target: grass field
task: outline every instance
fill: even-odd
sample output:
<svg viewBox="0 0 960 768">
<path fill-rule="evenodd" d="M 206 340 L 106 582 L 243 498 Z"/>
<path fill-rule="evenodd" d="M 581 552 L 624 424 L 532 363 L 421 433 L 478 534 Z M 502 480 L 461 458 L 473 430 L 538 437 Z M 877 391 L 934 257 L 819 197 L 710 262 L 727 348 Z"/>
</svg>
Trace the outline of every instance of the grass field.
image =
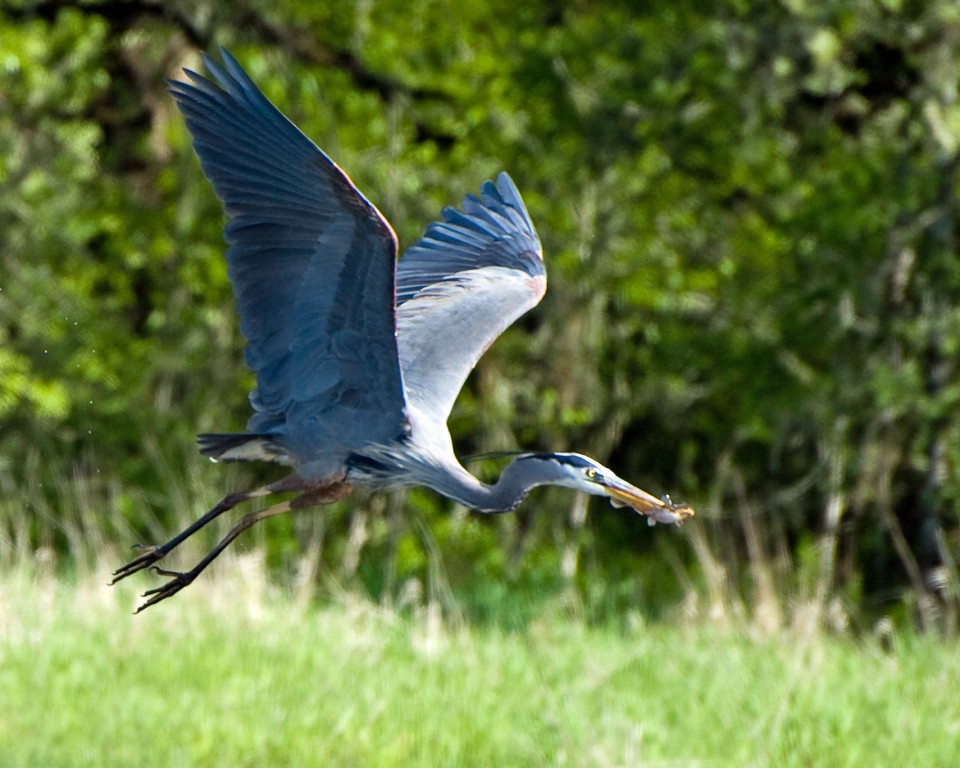
<svg viewBox="0 0 960 768">
<path fill-rule="evenodd" d="M 402 617 L 355 598 L 320 607 L 267 586 L 259 571 L 236 560 L 226 575 L 198 582 L 178 597 L 135 617 L 129 611 L 148 578 L 107 589 L 102 578 L 69 583 L 20 571 L 0 576 L 0 766 L 893 766 L 954 766 L 960 764 L 960 658 L 956 648 L 931 639 L 896 636 L 886 650 L 871 642 L 789 636 L 756 640 L 739 633 L 644 624 L 638 619 L 618 628 L 590 628 L 561 614 L 541 617 L 521 632 L 450 624 L 428 609 Z"/>
</svg>

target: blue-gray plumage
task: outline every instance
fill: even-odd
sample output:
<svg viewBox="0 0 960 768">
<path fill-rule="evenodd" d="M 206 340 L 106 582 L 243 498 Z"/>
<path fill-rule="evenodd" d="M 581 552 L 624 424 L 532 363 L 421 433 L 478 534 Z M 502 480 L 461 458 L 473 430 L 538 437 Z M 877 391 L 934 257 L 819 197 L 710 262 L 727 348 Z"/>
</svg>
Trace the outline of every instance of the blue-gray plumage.
<svg viewBox="0 0 960 768">
<path fill-rule="evenodd" d="M 680 523 L 694 511 L 641 491 L 590 458 L 570 453 L 523 453 L 516 455 L 493 486 L 480 483 L 457 461 L 445 422 L 464 381 L 486 348 L 514 321 L 541 300 L 547 283 L 540 242 L 517 188 L 505 173 L 481 186 L 479 197 L 465 196 L 461 210 L 447 208 L 397 263 L 397 239 L 389 223 L 334 163 L 270 103 L 231 56 L 223 50 L 223 66 L 204 56 L 212 80 L 187 70 L 188 81 L 171 81 L 171 91 L 187 123 L 199 160 L 225 209 L 228 274 L 236 297 L 241 331 L 247 341 L 245 360 L 257 376 L 250 400 L 253 410 L 246 432 L 200 435 L 201 453 L 222 461 L 270 460 L 294 468 L 290 475 L 265 487 L 228 495 L 198 521 L 163 545 L 140 548 L 142 555 L 114 573 L 114 583 L 154 563 L 217 516 L 249 498 L 292 491 L 300 495 L 244 517 L 193 570 L 183 573 L 154 568 L 171 581 L 146 593 L 141 609 L 167 598 L 189 584 L 241 532 L 262 519 L 287 511 L 336 501 L 356 486 L 373 490 L 423 485 L 481 512 L 512 511 L 533 487 L 550 483 L 608 497 L 615 506 L 630 506 L 654 522 Z"/>
<path fill-rule="evenodd" d="M 246 361 L 256 373 L 257 385 L 250 398 L 254 413 L 247 425 L 250 434 L 268 436 L 289 464 L 319 462 L 318 475 L 343 464 L 351 447 L 364 440 L 390 441 L 400 437 L 404 429 L 404 400 L 394 332 L 394 266 L 398 246 L 392 229 L 375 208 L 357 191 L 346 175 L 263 96 L 233 58 L 224 54 L 224 67 L 205 57 L 205 63 L 217 83 L 188 71 L 190 82 L 173 82 L 170 88 L 183 113 L 202 166 L 220 198 L 229 219 L 224 231 L 229 275 L 236 296 L 241 331 L 247 340 Z M 211 437 L 201 442 L 208 455 L 217 455 L 219 444 Z"/>
</svg>

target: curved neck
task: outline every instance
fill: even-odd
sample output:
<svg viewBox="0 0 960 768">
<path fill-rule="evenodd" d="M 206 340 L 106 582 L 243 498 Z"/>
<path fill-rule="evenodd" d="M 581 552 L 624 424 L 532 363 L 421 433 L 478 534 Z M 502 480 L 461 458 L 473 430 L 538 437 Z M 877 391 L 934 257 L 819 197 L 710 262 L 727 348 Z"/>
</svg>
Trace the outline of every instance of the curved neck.
<svg viewBox="0 0 960 768">
<path fill-rule="evenodd" d="M 521 503 L 532 488 L 547 484 L 558 484 L 564 478 L 556 462 L 531 456 L 516 457 L 506 466 L 496 483 L 489 485 L 480 481 L 457 463 L 455 471 L 447 471 L 439 479 L 443 481 L 433 485 L 435 490 L 461 504 L 483 513 L 502 513 L 512 511 Z"/>
</svg>

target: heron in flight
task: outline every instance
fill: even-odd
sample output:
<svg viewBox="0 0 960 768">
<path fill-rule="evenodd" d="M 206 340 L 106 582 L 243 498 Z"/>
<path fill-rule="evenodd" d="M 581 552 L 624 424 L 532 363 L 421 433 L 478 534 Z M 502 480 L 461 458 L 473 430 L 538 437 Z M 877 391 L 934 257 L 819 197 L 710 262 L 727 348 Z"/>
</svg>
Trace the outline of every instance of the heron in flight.
<svg viewBox="0 0 960 768">
<path fill-rule="evenodd" d="M 576 453 L 517 452 L 492 486 L 478 481 L 457 460 L 446 422 L 464 380 L 485 350 L 510 324 L 540 301 L 547 285 L 540 241 L 516 186 L 505 172 L 481 186 L 479 196 L 466 195 L 460 211 L 450 207 L 398 261 L 398 241 L 389 223 L 344 172 L 266 98 L 232 56 L 222 50 L 223 65 L 203 57 L 211 79 L 185 69 L 188 80 L 171 82 L 171 91 L 184 116 L 203 169 L 225 208 L 228 270 L 247 347 L 244 358 L 257 377 L 250 399 L 253 411 L 245 433 L 199 435 L 200 453 L 220 461 L 271 461 L 293 469 L 284 479 L 249 491 L 229 493 L 205 515 L 163 545 L 139 547 L 139 556 L 115 572 L 112 584 L 154 564 L 216 517 L 251 498 L 292 492 L 296 495 L 243 517 L 191 571 L 153 570 L 170 580 L 146 593 L 140 611 L 173 595 L 192 582 L 240 533 L 268 517 L 341 499 L 353 489 L 382 490 L 422 485 L 483 514 L 512 511 L 536 485 L 557 485 L 608 498 L 614 506 L 628 506 L 653 522 L 679 523 L 695 513 L 689 506 L 658 498 L 630 484 L 594 460 Z"/>
</svg>

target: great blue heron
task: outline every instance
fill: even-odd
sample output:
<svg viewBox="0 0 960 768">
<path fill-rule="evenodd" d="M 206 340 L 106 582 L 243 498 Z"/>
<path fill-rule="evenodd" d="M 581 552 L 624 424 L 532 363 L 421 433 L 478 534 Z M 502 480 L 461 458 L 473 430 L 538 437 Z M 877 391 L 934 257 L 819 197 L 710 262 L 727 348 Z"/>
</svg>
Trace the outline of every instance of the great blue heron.
<svg viewBox="0 0 960 768">
<path fill-rule="evenodd" d="M 193 581 L 242 531 L 267 517 L 340 499 L 355 487 L 378 490 L 422 485 L 474 510 L 489 513 L 513 511 L 533 487 L 550 484 L 608 497 L 614 506 L 629 506 L 654 522 L 679 523 L 695 513 L 689 506 L 658 498 L 630 484 L 594 460 L 575 453 L 517 453 L 493 486 L 478 481 L 456 459 L 446 421 L 460 388 L 482 353 L 513 321 L 540 301 L 547 285 L 540 243 L 518 190 L 506 172 L 482 185 L 479 197 L 465 196 L 461 211 L 449 208 L 397 262 L 397 239 L 387 220 L 356 188 L 346 174 L 269 102 L 234 59 L 222 50 L 223 66 L 204 56 L 213 81 L 186 69 L 189 81 L 173 81 L 170 87 L 189 128 L 202 167 L 225 207 L 228 269 L 247 346 L 244 359 L 256 374 L 256 386 L 249 398 L 254 411 L 245 433 L 199 435 L 200 453 L 222 461 L 271 461 L 294 468 L 285 478 L 254 490 L 228 494 L 204 516 L 163 545 L 138 548 L 141 555 L 115 572 L 112 584 L 153 564 L 220 514 L 253 497 L 296 491 L 299 495 L 245 516 L 191 571 L 153 570 L 171 580 L 146 592 L 140 610 L 168 598 Z"/>
</svg>

